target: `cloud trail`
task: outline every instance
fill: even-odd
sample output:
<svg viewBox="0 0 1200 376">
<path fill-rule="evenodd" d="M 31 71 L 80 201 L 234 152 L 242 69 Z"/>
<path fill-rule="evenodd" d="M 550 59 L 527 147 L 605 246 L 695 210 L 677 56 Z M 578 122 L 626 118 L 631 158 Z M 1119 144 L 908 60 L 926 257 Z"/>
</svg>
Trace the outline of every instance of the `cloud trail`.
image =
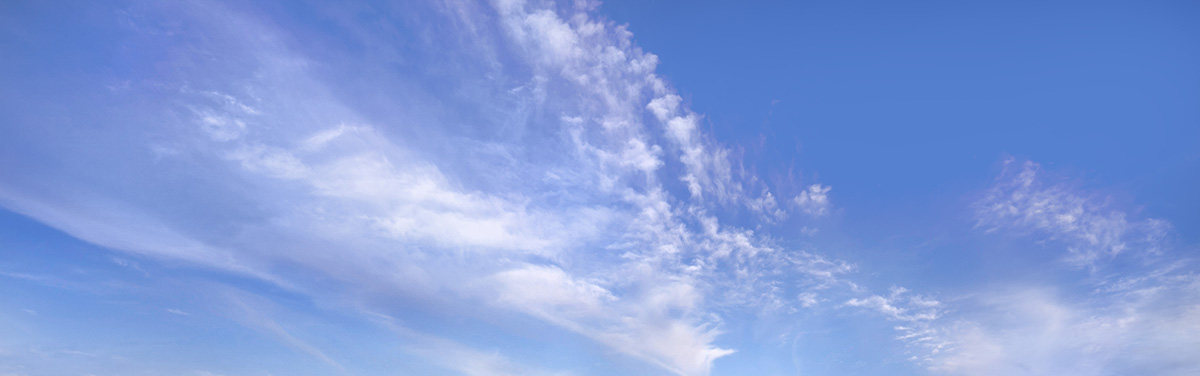
<svg viewBox="0 0 1200 376">
<path fill-rule="evenodd" d="M 421 63 L 450 60 L 448 75 L 410 77 L 364 62 L 357 68 L 382 73 L 381 82 L 397 82 L 381 94 L 394 100 L 388 107 L 374 107 L 323 65 L 336 58 L 304 47 L 301 38 L 242 5 L 206 2 L 138 6 L 122 12 L 125 42 L 153 47 L 163 71 L 116 78 L 107 95 L 156 94 L 124 105 L 123 115 L 98 118 L 128 137 L 100 135 L 105 144 L 131 152 L 68 160 L 45 171 L 22 170 L 0 185 L 2 205 L 96 245 L 166 261 L 178 261 L 260 279 L 296 292 L 317 295 L 333 290 L 439 302 L 464 310 L 482 304 L 506 314 L 531 316 L 678 375 L 708 375 L 715 360 L 737 351 L 717 344 L 725 312 L 810 309 L 833 290 L 851 285 L 842 279 L 854 266 L 803 250 L 782 248 L 769 236 L 728 224 L 721 217 L 742 212 L 756 213 L 769 222 L 788 217 L 767 185 L 741 168 L 737 156 L 701 129 L 700 119 L 655 71 L 657 57 L 638 48 L 626 28 L 593 15 L 595 4 L 510 1 L 483 3 L 449 1 L 430 4 L 426 10 L 454 26 L 448 34 L 431 34 L 419 20 L 408 25 L 427 37 L 418 47 Z M 333 23 L 381 56 L 403 56 L 395 41 L 374 37 L 347 13 L 332 11 Z M 339 362 L 265 318 L 252 325 L 274 334 L 284 343 L 336 366 Z M 88 141 L 53 137 L 70 129 L 50 127 L 33 136 L 47 149 L 70 148 Z M 813 215 L 824 214 L 828 187 L 815 186 L 811 202 L 801 205 Z M 84 174 L 100 165 L 133 166 L 101 176 Z"/>
<path fill-rule="evenodd" d="M 1184 375 L 1200 371 L 1200 364 L 1186 349 L 1198 348 L 1200 335 L 1200 281 L 1189 259 L 1170 254 L 1169 223 L 1156 219 L 1139 219 L 1099 198 L 1095 193 L 1045 182 L 1038 163 L 1007 159 L 1000 175 L 975 207 L 978 226 L 989 236 L 1028 238 L 1054 245 L 1050 248 L 1062 253 L 1059 273 L 1071 277 L 1059 284 L 1005 281 L 963 296 L 947 298 L 949 304 L 918 296 L 905 297 L 906 289 L 896 287 L 891 295 L 848 300 L 844 305 L 874 310 L 897 324 L 898 338 L 918 350 L 911 359 L 935 373 L 963 375 L 1050 374 L 1102 375 L 1114 373 Z M 1087 267 L 1087 274 L 1076 273 L 1080 267 Z"/>
</svg>

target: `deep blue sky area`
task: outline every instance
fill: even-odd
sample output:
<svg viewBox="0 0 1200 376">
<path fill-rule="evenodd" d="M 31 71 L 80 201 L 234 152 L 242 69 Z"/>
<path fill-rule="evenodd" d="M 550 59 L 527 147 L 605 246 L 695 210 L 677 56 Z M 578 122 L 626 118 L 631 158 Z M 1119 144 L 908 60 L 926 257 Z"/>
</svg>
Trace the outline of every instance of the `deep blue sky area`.
<svg viewBox="0 0 1200 376">
<path fill-rule="evenodd" d="M 651 1 L 605 1 L 600 9 L 612 20 L 627 24 L 640 46 L 662 59 L 659 70 L 704 116 L 715 135 L 739 140 L 751 160 L 794 159 L 802 176 L 839 185 L 838 195 L 851 201 L 845 208 L 863 213 L 883 205 L 888 213 L 925 209 L 945 194 L 985 182 L 997 160 L 1009 155 L 1033 160 L 1075 173 L 1083 185 L 1102 180 L 1108 187 L 1135 191 L 1148 216 L 1176 217 L 1182 235 L 1194 242 L 1199 228 L 1200 196 L 1187 192 L 1200 192 L 1200 104 L 1200 4 L 1189 1 L 935 1 L 911 3 L 854 1 L 779 2 L 747 1 L 735 6 L 713 1 L 679 2 Z"/>
<path fill-rule="evenodd" d="M 1200 1 L 638 1 L 626 0 L 232 1 L 228 0 L 57 2 L 0 1 L 0 376 L 126 376 L 397 375 L 446 376 L 737 375 L 1200 375 L 1200 78 Z"/>
</svg>

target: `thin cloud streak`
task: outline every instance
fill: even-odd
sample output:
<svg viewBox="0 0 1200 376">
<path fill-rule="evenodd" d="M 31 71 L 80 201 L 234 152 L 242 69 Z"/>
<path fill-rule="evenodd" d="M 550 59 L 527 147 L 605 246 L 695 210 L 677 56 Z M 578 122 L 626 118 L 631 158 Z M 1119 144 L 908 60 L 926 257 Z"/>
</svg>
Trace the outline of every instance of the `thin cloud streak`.
<svg viewBox="0 0 1200 376">
<path fill-rule="evenodd" d="M 212 35 L 184 46 L 164 47 L 173 76 L 129 79 L 128 90 L 165 87 L 159 106 L 179 122 L 152 140 L 133 138 L 113 142 L 144 153 L 104 158 L 104 163 L 137 165 L 155 169 L 204 165 L 187 179 L 150 178 L 155 194 L 170 202 L 256 203 L 227 220 L 206 217 L 201 207 L 167 210 L 139 199 L 147 187 L 95 184 L 76 205 L 17 182 L 0 185 L 4 206 L 99 246 L 162 260 L 184 262 L 257 278 L 299 293 L 321 294 L 329 278 L 341 288 L 408 299 L 431 299 L 462 307 L 483 304 L 505 313 L 531 316 L 581 335 L 621 353 L 681 375 L 708 375 L 715 360 L 736 352 L 716 344 L 722 332 L 721 312 L 810 309 L 832 290 L 854 284 L 840 280 L 853 266 L 812 253 L 778 247 L 771 237 L 724 223 L 722 212 L 744 210 L 779 220 L 787 216 L 766 185 L 740 168 L 735 156 L 698 126 L 699 119 L 654 71 L 658 58 L 637 48 L 626 28 L 593 16 L 587 3 L 559 9 L 552 4 L 500 0 L 486 9 L 473 3 L 438 4 L 460 20 L 460 34 L 446 36 L 468 48 L 460 53 L 508 66 L 467 66 L 460 72 L 466 86 L 502 95 L 462 96 L 454 106 L 502 109 L 508 103 L 526 103 L 519 113 L 478 126 L 522 127 L 524 134 L 463 140 L 461 134 L 426 133 L 424 141 L 404 138 L 407 124 L 375 119 L 318 74 L 318 57 L 302 55 L 287 33 L 230 6 L 214 3 L 152 7 L 131 19 L 135 29 L 153 28 L 157 16 L 181 20 Z M 498 155 L 510 172 L 537 171 L 519 185 L 489 164 L 460 164 L 455 155 L 422 146 L 451 141 L 486 147 L 471 151 Z M 341 364 L 279 325 L 247 308 L 247 325 L 271 333 L 290 346 L 339 368 Z M 71 169 L 40 177 L 49 185 L 80 186 Z M 194 64 L 196 54 L 220 56 L 231 65 Z M 529 151 L 530 147 L 569 152 L 549 160 Z M 134 135 L 149 124 L 143 120 L 120 125 Z M 110 181 L 137 180 L 133 174 L 113 171 Z M 418 89 L 400 95 L 416 99 L 435 96 Z M 503 33 L 481 37 L 484 24 Z M 413 119 L 428 119 L 421 108 L 412 108 Z M 137 38 L 166 38 L 171 34 L 135 34 Z M 221 223 L 223 232 L 204 227 L 209 220 Z M 784 282 L 797 273 L 804 277 L 798 285 Z M 494 37 L 516 47 L 506 51 Z M 680 181 L 688 194 L 674 194 Z M 71 167 L 89 169 L 86 160 Z"/>
<path fill-rule="evenodd" d="M 209 299 L 194 306 L 159 297 L 146 304 L 165 320 L 199 320 L 210 312 L 283 345 L 294 357 L 347 374 L 359 370 L 339 343 L 281 317 L 283 294 L 314 312 L 335 313 L 389 330 L 402 355 L 463 375 L 561 375 L 519 346 L 555 348 L 553 341 L 589 343 L 587 357 L 617 357 L 616 365 L 684 376 L 708 376 L 725 364 L 742 364 L 774 349 L 755 348 L 758 337 L 789 338 L 801 321 L 828 315 L 840 326 L 853 311 L 885 327 L 870 340 L 891 339 L 907 359 L 927 372 L 952 374 L 1081 373 L 1187 374 L 1200 368 L 1185 350 L 1197 347 L 1200 286 L 1191 261 L 1172 253 L 1170 222 L 1139 217 L 1093 193 L 1049 181 L 1038 163 L 1013 160 L 971 208 L 978 236 L 1037 242 L 1063 259 L 1061 274 L 1079 281 L 1018 285 L 1008 280 L 964 296 L 874 278 L 886 273 L 832 255 L 847 255 L 852 241 L 824 249 L 790 236 L 797 232 L 811 238 L 848 212 L 854 187 L 821 183 L 778 182 L 762 179 L 744 165 L 739 147 L 720 142 L 679 92 L 657 73 L 658 57 L 638 47 L 627 27 L 599 16 L 596 1 L 451 0 L 428 3 L 298 5 L 294 15 L 266 5 L 202 1 L 174 4 L 141 3 L 115 12 L 102 5 L 85 10 L 114 15 L 116 56 L 144 62 L 144 69 L 111 69 L 89 81 L 63 81 L 81 90 L 63 94 L 70 106 L 37 116 L 72 119 L 18 127 L 0 149 L 37 150 L 29 165 L 7 168 L 0 182 L 0 206 L 121 256 L 101 259 L 149 287 L 179 270 L 202 274 L 170 286 Z M 3 278 L 93 292 L 104 289 L 51 275 L 3 270 Z M 478 337 L 502 337 L 501 345 L 472 343 L 453 329 L 464 323 L 486 327 Z M 550 339 L 521 332 L 537 324 L 558 336 Z M 429 325 L 428 333 L 399 324 L 409 316 Z"/>
<path fill-rule="evenodd" d="M 910 359 L 936 373 L 961 375 L 1050 374 L 1102 375 L 1111 373 L 1185 375 L 1200 371 L 1200 363 L 1185 350 L 1200 347 L 1200 326 L 1196 315 L 1200 310 L 1200 280 L 1190 265 L 1192 261 L 1169 254 L 1169 223 L 1155 219 L 1139 219 L 1093 198 L 1097 195 L 1062 185 L 1049 185 L 1039 177 L 1042 168 L 1032 161 L 1005 160 L 1003 171 L 981 201 L 975 204 L 979 227 L 989 236 L 1034 237 L 1052 242 L 1063 255 L 1065 275 L 1082 266 L 1090 270 L 1071 285 L 1035 285 L 1011 282 L 950 300 L 952 305 L 925 298 L 902 299 L 905 289 L 894 289 L 892 295 L 849 300 L 844 305 L 875 310 L 891 321 L 900 322 L 898 339 L 924 351 Z"/>
</svg>

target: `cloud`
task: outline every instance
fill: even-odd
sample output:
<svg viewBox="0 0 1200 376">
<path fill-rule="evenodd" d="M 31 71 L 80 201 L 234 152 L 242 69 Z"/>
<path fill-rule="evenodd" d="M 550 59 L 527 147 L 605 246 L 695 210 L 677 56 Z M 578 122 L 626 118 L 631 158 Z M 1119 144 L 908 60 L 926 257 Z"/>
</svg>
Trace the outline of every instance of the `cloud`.
<svg viewBox="0 0 1200 376">
<path fill-rule="evenodd" d="M 1110 260 L 1124 253 L 1132 253 L 1145 256 L 1160 253 L 1165 243 L 1165 237 L 1170 228 L 1167 222 L 1153 218 L 1134 220 L 1125 212 L 1111 208 L 1107 200 L 1076 191 L 1064 184 L 1048 184 L 1040 178 L 1040 166 L 1035 162 L 1007 159 L 994 185 L 981 200 L 975 203 L 977 226 L 991 232 L 1006 230 L 1039 235 L 1067 247 L 1065 262 L 1078 267 L 1094 266 L 1098 262 Z"/>
<path fill-rule="evenodd" d="M 819 184 L 812 184 L 807 190 L 803 191 L 793 199 L 796 205 L 800 207 L 804 212 L 815 217 L 823 216 L 828 213 L 830 202 L 829 204 L 828 192 L 833 188 L 828 186 L 823 186 Z"/>
<path fill-rule="evenodd" d="M 695 313 L 686 314 L 684 319 L 677 318 L 672 312 L 696 312 L 702 299 L 692 282 L 680 281 L 655 284 L 638 296 L 617 297 L 603 287 L 573 278 L 558 268 L 531 265 L 524 268 L 505 271 L 494 276 L 498 303 L 514 309 L 526 311 L 555 324 L 579 333 L 626 353 L 649 361 L 681 375 L 707 374 L 713 360 L 734 352 L 713 346 L 712 342 L 719 333 L 714 322 L 705 322 Z"/>
<path fill-rule="evenodd" d="M 936 356 L 950 345 L 940 320 L 946 313 L 946 307 L 942 302 L 927 296 L 912 294 L 908 289 L 901 287 L 892 287 L 889 296 L 871 295 L 861 298 L 853 298 L 846 301 L 842 306 L 868 309 L 880 313 L 888 320 L 899 324 L 893 328 L 899 334 L 894 338 L 920 350 L 921 357 L 914 356 L 913 360 L 929 363 L 932 356 Z"/>
<path fill-rule="evenodd" d="M 511 375 L 550 376 L 571 376 L 571 372 L 551 371 L 519 363 L 507 358 L 497 351 L 487 351 L 467 346 L 457 342 L 423 333 L 401 325 L 392 317 L 384 314 L 372 313 L 370 318 L 405 340 L 404 351 L 430 361 L 443 368 L 451 370 L 466 376 L 507 376 Z"/>
<path fill-rule="evenodd" d="M 206 267 L 215 268 L 248 275 L 285 286 L 286 283 L 250 265 L 250 261 L 231 251 L 211 246 L 163 226 L 153 216 L 106 198 L 80 195 L 71 199 L 61 198 L 52 203 L 39 197 L 27 195 L 0 187 L 0 203 L 10 210 L 29 216 L 82 240 L 103 246 L 137 254 L 182 260 Z"/>
<path fill-rule="evenodd" d="M 888 297 L 873 295 L 863 299 L 853 298 L 844 303 L 848 306 L 869 308 L 879 311 L 891 319 L 900 321 L 915 322 L 930 321 L 936 319 L 940 316 L 938 307 L 942 304 L 935 300 L 920 296 L 904 296 L 909 290 L 899 287 L 893 287 Z"/>
<path fill-rule="evenodd" d="M 198 122 L 203 130 L 215 141 L 232 141 L 242 136 L 246 131 L 246 124 L 241 120 L 228 118 L 223 116 L 212 114 L 205 114 L 200 117 Z"/>
<path fill-rule="evenodd" d="M 141 9 L 136 31 L 164 27 L 169 33 L 134 33 L 131 41 L 150 46 L 165 74 L 134 72 L 125 91 L 148 93 L 146 102 L 131 101 L 97 119 L 84 110 L 67 115 L 112 125 L 100 142 L 51 136 L 73 132 L 49 126 L 33 147 L 62 153 L 59 161 L 16 172 L 0 184 L 0 204 L 80 239 L 121 252 L 257 278 L 293 292 L 318 296 L 334 288 L 350 296 L 344 310 L 380 309 L 368 301 L 430 301 L 467 312 L 484 306 L 500 315 L 530 316 L 581 335 L 611 349 L 681 375 L 708 375 L 715 361 L 737 350 L 719 344 L 727 312 L 792 312 L 830 302 L 831 290 L 854 285 L 843 279 L 854 265 L 804 250 L 781 247 L 768 235 L 733 225 L 727 218 L 745 209 L 770 221 L 787 218 L 769 187 L 742 167 L 738 155 L 703 131 L 698 115 L 654 71 L 658 58 L 637 48 L 627 28 L 589 14 L 595 6 L 497 1 L 489 5 L 450 1 L 422 11 L 458 26 L 414 31 L 423 38 L 400 48 L 344 13 L 331 12 L 330 19 L 377 56 L 405 56 L 414 62 L 362 60 L 341 47 L 314 48 L 255 13 L 208 1 Z M 301 334 L 273 320 L 257 299 L 231 299 L 244 325 L 271 335 L 300 352 L 335 366 L 339 364 Z M 483 353 L 462 373 L 521 373 L 520 368 Z M 367 91 L 324 65 L 345 64 L 336 70 L 375 72 Z M 391 65 L 445 70 L 412 77 Z M 91 155 L 73 154 L 96 142 L 107 146 Z M 173 40 L 178 33 L 204 34 L 204 38 Z M 817 188 L 822 204 L 828 188 Z M 424 309 L 413 303 L 400 309 Z"/>
<path fill-rule="evenodd" d="M 1045 183 L 1040 166 L 1032 161 L 1005 160 L 1004 169 L 984 198 L 974 205 L 978 227 L 995 236 L 1025 237 L 1035 235 L 1063 248 L 1069 268 L 1089 267 L 1085 278 L 1064 269 L 1057 273 L 1080 278 L 1057 285 L 1045 283 L 1005 284 L 955 299 L 954 313 L 938 317 L 925 324 L 941 345 L 919 360 L 933 371 L 949 374 L 998 375 L 1019 373 L 1095 375 L 1116 374 L 1186 375 L 1200 371 L 1200 362 L 1184 350 L 1199 347 L 1200 279 L 1196 278 L 1191 260 L 1169 252 L 1166 241 L 1171 225 L 1158 219 L 1137 219 L 1094 194 L 1064 185 Z M 901 317 L 906 312 L 887 307 L 887 301 L 867 304 Z"/>
<path fill-rule="evenodd" d="M 680 178 L 685 183 L 693 198 L 703 199 L 706 193 L 722 203 L 740 201 L 744 189 L 742 183 L 736 180 L 729 150 L 716 144 L 698 129 L 700 116 L 680 106 L 681 98 L 675 94 L 667 94 L 653 100 L 646 106 L 665 127 L 665 135 L 679 151 L 679 160 L 686 168 L 686 174 Z"/>
<path fill-rule="evenodd" d="M 275 309 L 274 304 L 261 297 L 236 290 L 226 288 L 223 295 L 227 309 L 221 313 L 231 316 L 230 318 L 247 327 L 271 336 L 280 342 L 299 352 L 306 354 L 328 365 L 343 375 L 346 371 L 344 367 L 315 345 L 303 339 L 299 338 L 273 318 L 270 312 Z"/>
<path fill-rule="evenodd" d="M 1048 266 L 1063 279 L 1057 284 L 1051 281 L 995 281 L 964 294 L 938 300 L 894 286 L 890 294 L 857 296 L 844 301 L 843 306 L 869 310 L 896 324 L 897 340 L 908 345 L 910 360 L 937 374 L 967 375 L 1054 374 L 1093 375 L 1120 374 L 1186 375 L 1200 371 L 1200 363 L 1185 350 L 1199 347 L 1200 278 L 1195 275 L 1191 260 L 1168 252 L 1165 240 L 1171 225 L 1161 220 L 1137 219 L 1090 192 L 1043 182 L 1038 164 L 1009 160 L 984 199 L 974 204 L 978 227 L 990 236 L 1026 237 L 1034 235 L 1062 248 L 1068 264 Z M 1089 266 L 1089 273 L 1079 274 L 1077 267 Z M 1131 258 L 1118 255 L 1137 255 L 1143 257 Z"/>
<path fill-rule="evenodd" d="M 1200 346 L 1200 321 L 1195 320 L 1200 313 L 1199 286 L 1194 275 L 1172 283 L 1161 284 L 1147 290 L 1130 291 L 1124 294 L 1101 294 L 1082 299 L 1072 299 L 1046 289 L 1023 289 L 989 294 L 981 300 L 983 313 L 971 320 L 961 320 L 944 328 L 949 345 L 944 353 L 935 355 L 928 364 L 932 370 L 949 374 L 996 375 L 1019 373 L 1044 374 L 1070 373 L 1079 375 L 1132 374 L 1185 375 L 1200 371 L 1200 364 L 1188 350 Z"/>
<path fill-rule="evenodd" d="M 768 191 L 764 191 L 762 195 L 758 198 L 750 200 L 747 205 L 751 211 L 759 213 L 764 221 L 769 223 L 778 220 L 783 220 L 787 218 L 787 213 L 779 207 L 773 195 Z"/>
<path fill-rule="evenodd" d="M 512 361 L 504 357 L 498 352 L 486 352 L 466 347 L 445 341 L 437 341 L 430 345 L 410 348 L 409 352 L 433 361 L 443 367 L 457 372 L 465 376 L 566 376 L 571 374 L 564 372 L 552 372 L 529 367 Z"/>
</svg>

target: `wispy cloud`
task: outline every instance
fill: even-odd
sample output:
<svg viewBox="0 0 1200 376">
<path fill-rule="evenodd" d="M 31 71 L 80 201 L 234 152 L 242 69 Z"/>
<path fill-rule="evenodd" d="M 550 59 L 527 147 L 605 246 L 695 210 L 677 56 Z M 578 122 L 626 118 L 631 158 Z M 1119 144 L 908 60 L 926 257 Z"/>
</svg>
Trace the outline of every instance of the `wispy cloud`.
<svg viewBox="0 0 1200 376">
<path fill-rule="evenodd" d="M 796 205 L 800 207 L 802 211 L 813 216 L 822 216 L 828 213 L 830 202 L 828 194 L 832 187 L 813 184 L 803 191 L 793 199 Z"/>
<path fill-rule="evenodd" d="M 989 232 L 1005 230 L 1041 236 L 1066 246 L 1068 263 L 1079 267 L 1092 266 L 1099 261 L 1107 261 L 1123 253 L 1131 253 L 1143 255 L 1160 253 L 1165 243 L 1165 237 L 1170 227 L 1167 222 L 1153 218 L 1136 220 L 1129 217 L 1125 212 L 1111 208 L 1106 198 L 1079 192 L 1064 184 L 1050 184 L 1040 177 L 1041 169 L 1037 162 L 1009 159 L 1004 162 L 1003 171 L 985 197 L 975 204 L 978 226 Z"/>
<path fill-rule="evenodd" d="M 571 376 L 572 373 L 564 371 L 551 371 L 538 367 L 520 363 L 507 358 L 498 351 L 487 351 L 467 346 L 457 342 L 423 333 L 401 325 L 392 317 L 376 313 L 368 313 L 371 319 L 388 329 L 406 343 L 404 350 L 412 354 L 431 361 L 439 366 L 459 373 L 466 376 L 506 376 L 513 375 L 548 376 Z"/>
<path fill-rule="evenodd" d="M 228 309 L 225 313 L 233 320 L 254 330 L 273 336 L 280 342 L 300 352 L 308 355 L 326 364 L 339 373 L 346 373 L 345 368 L 312 343 L 298 337 L 273 318 L 270 312 L 274 305 L 261 297 L 249 294 L 233 289 L 225 288 L 223 293 Z"/>
<path fill-rule="evenodd" d="M 916 350 L 909 360 L 927 364 L 952 345 L 946 333 L 946 329 L 940 326 L 945 324 L 941 319 L 946 313 L 947 307 L 941 302 L 931 297 L 912 293 L 906 288 L 893 286 L 888 295 L 870 295 L 860 298 L 851 298 L 842 305 L 846 307 L 854 307 L 876 311 L 889 321 L 895 323 L 894 329 L 898 334 L 893 338 L 904 343 Z"/>
<path fill-rule="evenodd" d="M 1045 288 L 1026 288 L 990 293 L 980 298 L 977 313 L 942 327 L 949 344 L 944 352 L 934 355 L 928 363 L 932 370 L 953 374 L 998 375 L 1020 372 L 1039 374 L 1069 373 L 1083 375 L 1101 375 L 1115 373 L 1177 375 L 1191 374 L 1200 370 L 1200 364 L 1188 350 L 1200 346 L 1200 326 L 1195 318 L 1200 309 L 1197 279 L 1193 276 L 1180 276 L 1177 280 L 1158 284 L 1150 288 L 1117 294 L 1093 294 L 1084 299 L 1075 299 Z"/>
<path fill-rule="evenodd" d="M 811 221 L 838 215 L 837 192 L 825 183 L 806 182 L 797 194 L 757 176 L 736 146 L 724 144 L 706 129 L 705 120 L 656 71 L 658 57 L 637 47 L 629 30 L 596 14 L 596 1 L 448 1 L 397 5 L 300 9 L 320 14 L 321 30 L 314 31 L 250 4 L 210 1 L 152 4 L 115 12 L 122 43 L 156 69 L 92 69 L 103 76 L 71 84 L 97 88 L 106 101 L 78 99 L 64 111 L 37 115 L 71 120 L 21 128 L 21 138 L 0 138 L 0 148 L 36 150 L 38 155 L 0 178 L 0 205 L 79 239 L 123 254 L 104 261 L 158 282 L 165 264 L 223 282 L 194 284 L 198 296 L 219 297 L 193 306 L 168 299 L 147 304 L 152 317 L 179 322 L 200 321 L 213 312 L 337 373 L 357 370 L 332 343 L 281 317 L 281 304 L 242 285 L 293 294 L 325 310 L 371 322 L 399 335 L 401 351 L 431 365 L 466 375 L 557 375 L 502 346 L 478 346 L 395 324 L 405 313 L 448 326 L 460 320 L 533 322 L 641 366 L 684 376 L 704 376 L 746 350 L 726 332 L 752 325 L 745 317 L 795 320 L 810 312 L 859 312 L 890 323 L 880 336 L 904 345 L 912 360 L 937 372 L 968 374 L 1130 373 L 1183 374 L 1198 369 L 1186 350 L 1197 347 L 1198 281 L 1188 260 L 1169 253 L 1170 224 L 1139 217 L 1098 195 L 1049 181 L 1036 163 L 1012 160 L 972 209 L 983 236 L 1030 239 L 1061 252 L 1074 281 L 1016 286 L 1004 284 L 963 296 L 936 291 L 876 290 L 855 278 L 860 266 L 822 252 L 817 246 L 771 235 L 780 226 L 812 236 Z M 0 277 L 83 290 L 85 284 L 41 274 L 1 271 Z M 530 336 L 512 342 L 560 340 Z"/>
<path fill-rule="evenodd" d="M 1199 345 L 1200 331 L 1195 314 L 1200 311 L 1200 279 L 1192 271 L 1190 260 L 1166 252 L 1166 239 L 1170 225 L 1156 219 L 1137 219 L 1094 194 L 1065 185 L 1044 183 L 1036 162 L 1005 160 L 1004 169 L 982 200 L 974 204 L 978 225 L 989 236 L 1023 237 L 1036 236 L 1060 248 L 1069 263 L 1057 266 L 1059 273 L 1076 278 L 1060 285 L 1006 281 L 960 296 L 936 300 L 895 286 L 889 295 L 870 295 L 848 299 L 843 306 L 872 310 L 896 325 L 896 338 L 913 349 L 911 359 L 934 373 L 972 375 L 1045 374 L 1101 375 L 1114 373 L 1184 375 L 1200 371 L 1200 363 L 1185 353 Z M 1076 274 L 1073 269 L 1087 265 L 1088 274 Z M 1152 257 L 1117 258 L 1124 253 Z"/>
<path fill-rule="evenodd" d="M 732 225 L 725 218 L 745 210 L 770 223 L 788 217 L 768 186 L 741 166 L 740 157 L 703 130 L 701 119 L 655 71 L 658 58 L 637 48 L 627 28 L 595 16 L 588 2 L 560 6 L 544 2 L 498 1 L 487 4 L 452 1 L 433 5 L 432 15 L 449 18 L 449 33 L 423 33 L 429 61 L 463 61 L 445 66 L 454 78 L 437 81 L 393 75 L 367 61 L 362 68 L 384 72 L 379 79 L 400 82 L 379 95 L 396 101 L 386 111 L 371 107 L 321 66 L 320 59 L 283 31 L 233 7 L 211 2 L 145 8 L 127 19 L 135 30 L 155 29 L 155 19 L 184 20 L 207 37 L 159 48 L 170 75 L 129 77 L 126 91 L 156 91 L 153 102 L 124 112 L 154 118 L 104 119 L 132 136 L 104 141 L 139 153 L 79 158 L 52 172 L 0 183 L 0 204 L 93 244 L 158 260 L 171 260 L 258 278 L 296 292 L 318 295 L 332 283 L 358 296 L 437 300 L 454 307 L 487 307 L 501 314 L 530 316 L 581 335 L 618 352 L 681 375 L 708 375 L 714 361 L 736 350 L 718 344 L 726 312 L 792 312 L 830 301 L 830 290 L 854 285 L 842 279 L 854 265 L 804 250 L 781 247 L 770 236 Z M 263 312 L 262 305 L 240 297 L 231 302 L 244 325 L 272 335 L 298 351 L 339 368 L 339 362 Z M 811 215 L 825 214 L 829 187 L 813 186 L 800 208 Z M 462 373 L 520 372 L 504 362 L 473 352 L 479 362 Z M 138 166 L 95 178 L 103 184 L 83 184 L 81 175 L 98 164 Z M 361 33 L 361 42 L 380 55 L 403 56 L 392 42 Z M 364 27 L 335 10 L 329 17 L 352 34 Z M 174 33 L 134 33 L 150 46 Z M 39 186 L 82 187 L 70 193 Z M 146 133 L 163 118 L 168 126 Z M 432 92 L 450 86 L 455 94 Z"/>
<path fill-rule="evenodd" d="M 1040 237 L 1061 248 L 1070 268 L 1089 266 L 1090 273 L 1066 284 L 1004 284 L 953 299 L 952 307 L 937 308 L 938 303 L 896 305 L 896 296 L 851 301 L 846 304 L 874 308 L 896 321 L 915 323 L 896 328 L 910 333 L 899 338 L 924 343 L 930 350 L 913 359 L 942 374 L 998 375 L 1018 373 L 1098 375 L 1115 373 L 1181 375 L 1198 372 L 1200 364 L 1184 350 L 1199 347 L 1200 330 L 1195 316 L 1200 310 L 1200 281 L 1189 266 L 1192 261 L 1167 253 L 1165 246 L 1170 224 L 1156 219 L 1137 219 L 1093 194 L 1061 184 L 1047 184 L 1040 176 L 1040 166 L 1031 161 L 1005 160 L 1004 169 L 984 198 L 975 205 L 979 226 L 992 236 Z M 912 309 L 922 306 L 932 308 L 924 313 Z M 1125 254 L 1147 256 L 1135 258 L 1118 258 Z M 1061 269 L 1064 275 L 1077 275 Z"/>
</svg>

